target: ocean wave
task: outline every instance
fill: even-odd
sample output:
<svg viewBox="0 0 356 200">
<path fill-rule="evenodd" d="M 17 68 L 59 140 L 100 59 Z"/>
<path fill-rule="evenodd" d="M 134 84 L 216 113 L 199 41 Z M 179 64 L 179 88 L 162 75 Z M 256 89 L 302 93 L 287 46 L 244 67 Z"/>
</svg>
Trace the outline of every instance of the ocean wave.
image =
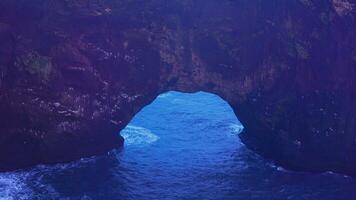
<svg viewBox="0 0 356 200">
<path fill-rule="evenodd" d="M 125 141 L 125 145 L 136 145 L 149 144 L 157 141 L 158 139 L 159 141 L 159 137 L 151 132 L 150 130 L 142 127 L 130 125 L 129 125 L 120 133 L 122 137 L 123 137 Z"/>
<path fill-rule="evenodd" d="M 240 134 L 243 130 L 244 128 L 242 124 L 231 124 L 229 127 L 232 131 L 233 134 Z"/>
<path fill-rule="evenodd" d="M 0 175 L 0 198 L 1 200 L 6 199 L 6 200 L 29 199 L 28 193 L 29 194 L 33 193 L 32 192 L 27 186 L 24 182 L 23 177 L 25 176 L 24 174 L 12 173 L 3 173 L 1 174 Z"/>
</svg>

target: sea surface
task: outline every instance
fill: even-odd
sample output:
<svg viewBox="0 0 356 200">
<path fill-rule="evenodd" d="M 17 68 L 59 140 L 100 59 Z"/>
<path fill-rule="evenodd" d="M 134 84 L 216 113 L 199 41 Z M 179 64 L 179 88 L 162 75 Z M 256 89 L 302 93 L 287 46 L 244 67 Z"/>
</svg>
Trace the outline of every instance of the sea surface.
<svg viewBox="0 0 356 200">
<path fill-rule="evenodd" d="M 52 165 L 41 165 L 25 170 L 21 170 L 14 172 L 0 173 L 0 199 L 81 199 L 85 200 L 98 199 L 108 200 L 112 199 L 153 200 L 165 199 L 194 200 L 217 199 L 226 200 L 247 199 L 270 200 L 280 199 L 297 200 L 309 199 L 322 200 L 349 200 L 356 199 L 356 179 L 351 178 L 340 174 L 324 173 L 319 174 L 288 171 L 275 165 L 270 161 L 262 158 L 246 148 L 240 141 L 238 135 L 243 128 L 230 107 L 224 100 L 212 94 L 202 92 L 191 94 L 186 94 L 175 92 L 171 92 L 160 95 L 151 105 L 144 108 L 121 133 L 125 140 L 125 145 L 122 149 L 111 151 L 106 155 L 83 159 L 71 163 Z"/>
</svg>

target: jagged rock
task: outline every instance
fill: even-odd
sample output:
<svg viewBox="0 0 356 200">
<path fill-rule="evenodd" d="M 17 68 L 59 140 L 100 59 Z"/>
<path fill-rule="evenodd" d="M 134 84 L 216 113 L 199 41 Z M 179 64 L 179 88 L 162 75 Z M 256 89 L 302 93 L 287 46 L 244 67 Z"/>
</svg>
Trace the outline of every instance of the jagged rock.
<svg viewBox="0 0 356 200">
<path fill-rule="evenodd" d="M 328 170 L 356 175 L 356 110 L 355 93 L 356 39 L 355 0 L 272 0 L 268 1 L 250 0 L 150 0 L 93 1 L 85 0 L 49 1 L 45 0 L 23 1 L 1 0 L 0 8 L 0 170 L 10 170 L 42 163 L 52 163 L 70 161 L 81 157 L 101 154 L 123 144 L 118 132 L 125 127 L 136 113 L 163 92 L 173 90 L 185 92 L 204 91 L 215 93 L 225 99 L 233 108 L 236 114 L 246 128 L 241 137 L 246 145 L 257 152 L 291 169 L 314 171 Z"/>
</svg>

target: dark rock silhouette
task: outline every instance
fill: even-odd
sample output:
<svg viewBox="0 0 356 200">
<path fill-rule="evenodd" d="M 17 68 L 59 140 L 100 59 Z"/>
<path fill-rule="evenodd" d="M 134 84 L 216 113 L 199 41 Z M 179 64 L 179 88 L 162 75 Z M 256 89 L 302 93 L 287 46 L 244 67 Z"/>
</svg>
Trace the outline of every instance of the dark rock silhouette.
<svg viewBox="0 0 356 200">
<path fill-rule="evenodd" d="M 240 136 L 248 147 L 290 169 L 313 171 L 333 171 L 356 175 L 356 108 L 355 95 L 356 37 L 355 0 L 248 0 L 150 0 L 129 0 L 113 1 L 69 0 L 65 1 L 47 0 L 20 1 L 1 0 L 0 8 L 0 170 L 10 170 L 42 163 L 56 163 L 104 153 L 123 144 L 118 132 L 125 127 L 136 113 L 161 93 L 171 90 L 186 92 L 205 91 L 217 94 L 228 101 L 245 127 L 245 132 Z"/>
</svg>

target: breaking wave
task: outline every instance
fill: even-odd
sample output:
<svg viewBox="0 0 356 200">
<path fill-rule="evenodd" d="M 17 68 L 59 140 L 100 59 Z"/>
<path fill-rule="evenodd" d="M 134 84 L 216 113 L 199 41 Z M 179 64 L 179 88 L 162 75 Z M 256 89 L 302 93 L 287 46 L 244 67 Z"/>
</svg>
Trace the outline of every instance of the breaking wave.
<svg viewBox="0 0 356 200">
<path fill-rule="evenodd" d="M 125 128 L 125 129 L 121 131 L 120 135 L 124 138 L 125 142 L 125 145 L 138 145 L 149 144 L 157 141 L 158 139 L 159 141 L 159 137 L 151 132 L 151 131 L 145 128 L 137 126 L 129 125 Z"/>
<path fill-rule="evenodd" d="M 240 134 L 243 130 L 244 129 L 243 125 L 239 123 L 240 124 L 231 124 L 229 127 L 231 131 L 232 134 Z"/>
<path fill-rule="evenodd" d="M 24 182 L 24 181 L 26 174 L 10 173 L 5 173 L 0 175 L 0 189 L 1 187 L 0 194 L 0 198 L 1 200 L 5 199 L 8 200 L 27 199 L 30 197 L 27 195 L 32 193 L 31 188 L 30 190 Z"/>
</svg>

